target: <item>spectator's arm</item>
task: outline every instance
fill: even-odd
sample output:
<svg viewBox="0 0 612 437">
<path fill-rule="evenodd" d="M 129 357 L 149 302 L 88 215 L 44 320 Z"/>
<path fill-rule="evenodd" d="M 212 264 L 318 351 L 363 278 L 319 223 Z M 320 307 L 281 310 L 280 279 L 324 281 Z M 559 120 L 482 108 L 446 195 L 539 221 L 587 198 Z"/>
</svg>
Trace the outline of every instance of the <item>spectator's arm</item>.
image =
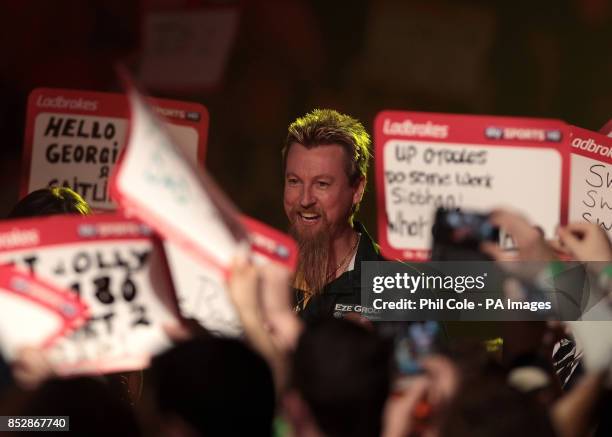
<svg viewBox="0 0 612 437">
<path fill-rule="evenodd" d="M 551 412 L 551 417 L 559 437 L 577 437 L 588 436 L 594 424 L 593 420 L 595 416 L 594 411 L 604 389 L 604 382 L 608 372 L 587 373 L 578 383 L 575 387 L 553 405 Z"/>
<path fill-rule="evenodd" d="M 272 369 L 278 393 L 282 392 L 286 386 L 289 348 L 283 348 L 285 344 L 290 345 L 294 336 L 299 335 L 299 324 L 292 320 L 289 322 L 291 331 L 284 338 L 281 334 L 276 340 L 274 335 L 283 330 L 283 320 L 289 316 L 274 305 L 270 300 L 273 296 L 277 296 L 283 291 L 288 294 L 287 286 L 270 272 L 263 272 L 268 267 L 257 268 L 244 257 L 238 257 L 235 261 L 229 284 L 229 293 L 243 325 L 246 338 L 255 349 L 264 357 Z M 266 310 L 272 314 L 271 319 L 267 317 Z M 276 280 L 271 280 L 272 276 Z"/>
</svg>

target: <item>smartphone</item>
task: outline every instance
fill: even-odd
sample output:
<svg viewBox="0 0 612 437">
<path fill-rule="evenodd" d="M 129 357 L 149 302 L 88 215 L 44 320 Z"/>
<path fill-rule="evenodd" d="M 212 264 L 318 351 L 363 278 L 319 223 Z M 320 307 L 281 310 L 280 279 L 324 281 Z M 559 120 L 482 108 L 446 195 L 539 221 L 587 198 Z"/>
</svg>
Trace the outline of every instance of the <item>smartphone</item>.
<svg viewBox="0 0 612 437">
<path fill-rule="evenodd" d="M 489 219 L 490 215 L 453 209 L 453 210 L 440 208 L 436 211 L 432 231 L 433 238 L 432 255 L 432 260 L 478 260 L 483 261 L 491 259 L 479 251 L 479 246 L 483 241 L 499 242 L 499 228 L 491 224 Z"/>
<path fill-rule="evenodd" d="M 478 245 L 484 241 L 488 241 L 499 242 L 499 228 L 492 225 L 489 219 L 490 215 L 472 212 L 467 212 L 459 210 L 448 210 L 440 207 L 436 212 L 433 230 L 434 240 L 451 244 L 474 245 Z"/>
<path fill-rule="evenodd" d="M 435 352 L 439 345 L 441 332 L 439 323 L 435 321 L 427 321 L 423 322 L 382 322 L 378 328 L 381 334 L 387 338 L 392 339 L 394 347 L 394 359 L 396 367 L 400 375 L 411 376 L 419 374 L 423 372 L 420 362 L 421 358 Z"/>
</svg>

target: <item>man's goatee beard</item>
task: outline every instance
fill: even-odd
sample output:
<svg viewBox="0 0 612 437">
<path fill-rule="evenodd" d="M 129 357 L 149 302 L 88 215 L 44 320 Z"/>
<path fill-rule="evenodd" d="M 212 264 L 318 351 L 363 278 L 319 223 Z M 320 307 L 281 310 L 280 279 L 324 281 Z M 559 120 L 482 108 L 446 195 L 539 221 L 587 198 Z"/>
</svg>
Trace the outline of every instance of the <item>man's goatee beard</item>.
<svg viewBox="0 0 612 437">
<path fill-rule="evenodd" d="M 307 288 L 306 292 L 311 295 L 316 295 L 321 293 L 328 281 L 328 267 L 330 250 L 331 236 L 329 231 L 325 229 L 312 235 L 302 235 L 293 224 L 290 229 L 290 234 L 298 241 L 299 251 L 296 279 L 296 284 L 297 288 L 304 288 L 305 284 Z"/>
</svg>

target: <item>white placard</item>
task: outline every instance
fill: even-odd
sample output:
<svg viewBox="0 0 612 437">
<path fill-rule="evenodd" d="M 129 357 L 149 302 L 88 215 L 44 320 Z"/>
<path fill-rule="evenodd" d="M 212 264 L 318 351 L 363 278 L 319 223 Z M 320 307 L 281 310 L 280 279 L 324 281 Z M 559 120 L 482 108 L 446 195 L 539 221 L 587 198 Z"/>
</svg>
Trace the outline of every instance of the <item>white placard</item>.
<svg viewBox="0 0 612 437">
<path fill-rule="evenodd" d="M 29 97 L 24 143 L 21 193 L 22 197 L 35 190 L 52 186 L 61 186 L 73 189 L 87 201 L 92 208 L 99 210 L 113 210 L 117 207 L 111 200 L 108 192 L 109 178 L 126 141 L 129 110 L 127 98 L 121 94 L 59 89 L 38 88 L 32 91 Z M 147 98 L 158 115 L 163 116 L 163 123 L 176 141 L 181 144 L 190 160 L 201 166 L 204 158 L 208 123 L 208 114 L 205 107 L 200 104 L 162 99 Z"/>
<path fill-rule="evenodd" d="M 50 336 L 61 329 L 63 322 L 61 315 L 44 307 L 35 305 L 13 294 L 6 293 L 0 290 L 0 345 L 4 356 L 9 362 L 14 359 L 19 348 L 26 346 L 41 347 Z M 24 320 L 29 321 L 24 327 Z"/>
<path fill-rule="evenodd" d="M 151 240 L 141 234 L 142 226 L 137 222 L 115 216 L 99 215 L 83 218 L 71 216 L 5 222 L 0 229 L 0 240 L 13 242 L 18 240 L 2 240 L 3 235 L 15 234 L 15 229 L 21 234 L 39 235 L 31 247 L 21 249 L 17 247 L 0 247 L 0 262 L 13 264 L 43 280 L 74 292 L 88 307 L 89 317 L 83 327 L 66 337 L 58 340 L 49 350 L 49 357 L 59 373 L 99 373 L 139 369 L 147 366 L 151 356 L 171 345 L 163 326 L 178 323 L 171 296 L 171 287 L 163 259 Z M 100 232 L 106 232 L 106 236 L 100 240 Z M 126 232 L 135 238 L 126 238 Z"/>
<path fill-rule="evenodd" d="M 195 319 L 208 330 L 228 336 L 238 336 L 242 334 L 242 327 L 237 313 L 228 295 L 226 277 L 225 273 L 221 270 L 205 263 L 200 262 L 171 242 L 165 241 L 164 246 L 170 267 L 181 312 L 186 317 Z M 244 216 L 240 219 L 247 230 L 251 246 L 251 257 L 254 263 L 261 266 L 274 264 L 290 272 L 294 272 L 297 259 L 297 247 L 295 243 L 290 237 L 251 218 Z"/>
<path fill-rule="evenodd" d="M 198 261 L 176 245 L 166 241 L 164 246 L 174 283 L 180 310 L 184 317 L 197 320 L 203 327 L 212 332 L 233 337 L 241 335 L 242 327 L 237 313 L 228 295 L 226 279 L 222 271 L 212 266 Z"/>
<path fill-rule="evenodd" d="M 528 220 L 542 228 L 547 238 L 552 238 L 558 225 L 563 222 L 566 205 L 569 162 L 567 140 L 569 134 L 567 125 L 559 120 L 398 111 L 381 111 L 375 119 L 375 161 L 379 232 L 379 241 L 383 255 L 387 258 L 422 261 L 429 260 L 435 212 L 438 208 L 455 209 L 488 213 L 497 208 L 513 209 L 526 216 Z M 500 232 L 502 248 L 511 248 L 515 244 L 504 232 Z"/>
<path fill-rule="evenodd" d="M 210 89 L 221 81 L 238 26 L 239 18 L 239 9 L 233 5 L 227 7 L 212 7 L 193 10 L 163 11 L 149 11 L 144 16 L 143 29 L 143 54 L 140 71 L 140 80 L 149 88 L 180 91 Z"/>
<path fill-rule="evenodd" d="M 237 241 L 225 222 L 232 217 L 223 216 L 218 206 L 220 194 L 211 192 L 205 185 L 205 175 L 200 175 L 197 170 L 179 147 L 170 138 L 139 95 L 133 89 L 129 92 L 131 107 L 131 123 L 128 144 L 111 182 L 111 190 L 118 203 L 145 222 L 149 224 L 167 239 L 204 260 L 222 269 L 227 268 L 237 248 Z"/>
<path fill-rule="evenodd" d="M 559 221 L 559 214 L 561 203 L 561 157 L 557 151 L 551 149 L 511 147 L 506 148 L 495 146 L 449 143 L 444 145 L 423 141 L 390 140 L 384 146 L 385 191 L 386 207 L 389 224 L 389 244 L 397 249 L 408 247 L 425 250 L 431 247 L 431 230 L 435 208 L 440 207 L 489 212 L 492 208 L 508 205 L 523 212 L 542 227 L 547 236 L 552 236 Z M 463 162 L 450 162 L 439 157 L 447 151 L 466 157 Z"/>
<path fill-rule="evenodd" d="M 71 188 L 78 193 L 92 205 L 98 208 L 112 208 L 110 199 L 107 195 L 108 181 L 110 170 L 116 162 L 125 137 L 128 123 L 125 119 L 111 117 L 77 116 L 64 116 L 43 112 L 36 117 L 33 142 L 34 146 L 31 163 L 28 192 L 51 186 L 62 186 Z M 65 129 L 69 125 L 73 125 L 72 129 Z M 44 146 L 44 153 L 38 152 Z"/>
<path fill-rule="evenodd" d="M 605 230 L 612 239 L 612 140 L 600 134 L 572 126 L 570 184 L 569 206 L 568 218 L 569 222 L 587 222 L 597 224 Z"/>
</svg>

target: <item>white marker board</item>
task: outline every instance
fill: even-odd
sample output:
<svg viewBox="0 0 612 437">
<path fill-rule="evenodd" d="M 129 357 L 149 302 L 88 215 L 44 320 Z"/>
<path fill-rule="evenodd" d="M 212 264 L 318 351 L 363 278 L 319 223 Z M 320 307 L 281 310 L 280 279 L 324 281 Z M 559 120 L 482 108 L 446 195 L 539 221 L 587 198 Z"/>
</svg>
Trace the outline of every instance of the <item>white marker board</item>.
<svg viewBox="0 0 612 437">
<path fill-rule="evenodd" d="M 569 208 L 569 222 L 586 222 L 598 224 L 612 237 L 612 139 L 594 132 L 572 126 L 570 143 L 571 155 Z"/>
<path fill-rule="evenodd" d="M 129 92 L 131 111 L 131 121 L 128 142 L 111 180 L 111 193 L 120 206 L 150 225 L 165 238 L 205 262 L 223 270 L 227 269 L 238 246 L 238 240 L 244 233 L 230 204 L 202 169 L 198 170 L 179 145 L 175 144 L 140 95 L 132 88 Z"/>
<path fill-rule="evenodd" d="M 431 230 L 435 210 L 440 207 L 487 212 L 496 207 L 511 207 L 522 212 L 535 223 L 541 226 L 547 236 L 552 237 L 556 227 L 562 219 L 565 184 L 562 170 L 567 164 L 567 153 L 563 148 L 563 140 L 567 134 L 565 124 L 555 120 L 546 120 L 384 111 L 376 119 L 375 144 L 376 176 L 379 218 L 379 241 L 385 257 L 409 260 L 427 260 L 431 244 Z"/>
<path fill-rule="evenodd" d="M 72 290 L 88 307 L 89 316 L 83 327 L 54 344 L 49 350 L 51 360 L 61 374 L 86 373 L 100 373 L 139 369 L 147 366 L 151 356 L 171 345 L 162 326 L 179 323 L 170 281 L 162 256 L 151 238 L 151 229 L 136 221 L 112 213 L 93 216 L 65 216 L 0 222 L 0 262 L 13 264 L 57 286 Z"/>
<path fill-rule="evenodd" d="M 59 288 L 46 281 L 42 281 L 31 275 L 20 271 L 16 268 L 8 266 L 0 266 L 0 348 L 5 359 L 12 361 L 17 355 L 20 349 L 25 347 L 46 348 L 73 332 L 84 324 L 88 315 L 87 308 L 71 291 Z"/>
<path fill-rule="evenodd" d="M 109 177 L 126 142 L 129 119 L 129 106 L 126 96 L 121 94 L 58 89 L 39 88 L 32 91 L 29 98 L 24 145 L 21 196 L 37 189 L 53 186 L 69 187 L 82 196 L 95 210 L 113 210 L 117 207 L 111 200 L 108 193 Z M 203 166 L 208 126 L 208 113 L 205 107 L 195 103 L 149 98 L 154 110 L 165 119 L 164 124 L 175 140 L 183 146 L 189 158 Z"/>
<path fill-rule="evenodd" d="M 164 246 L 170 267 L 181 312 L 185 317 L 195 319 L 208 330 L 228 336 L 238 336 L 242 334 L 242 328 L 239 318 L 227 293 L 227 274 L 213 266 L 200 262 L 178 247 L 170 242 L 166 241 Z M 297 260 L 297 247 L 295 243 L 290 237 L 251 218 L 243 216 L 241 220 L 248 232 L 252 256 L 255 263 L 262 265 L 273 263 L 293 273 Z"/>
</svg>

